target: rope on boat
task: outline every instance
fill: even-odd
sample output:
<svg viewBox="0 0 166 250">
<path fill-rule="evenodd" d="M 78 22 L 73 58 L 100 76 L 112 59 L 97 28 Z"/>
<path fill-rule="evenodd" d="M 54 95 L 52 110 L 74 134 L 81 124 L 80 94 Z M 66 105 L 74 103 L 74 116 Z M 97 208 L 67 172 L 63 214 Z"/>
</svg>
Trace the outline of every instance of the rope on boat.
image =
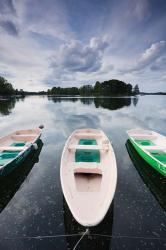
<svg viewBox="0 0 166 250">
<path fill-rule="evenodd" d="M 79 240 L 76 244 L 74 248 L 72 249 L 75 250 L 83 238 L 89 231 L 89 229 L 86 229 L 86 230 L 83 234 Z"/>
</svg>

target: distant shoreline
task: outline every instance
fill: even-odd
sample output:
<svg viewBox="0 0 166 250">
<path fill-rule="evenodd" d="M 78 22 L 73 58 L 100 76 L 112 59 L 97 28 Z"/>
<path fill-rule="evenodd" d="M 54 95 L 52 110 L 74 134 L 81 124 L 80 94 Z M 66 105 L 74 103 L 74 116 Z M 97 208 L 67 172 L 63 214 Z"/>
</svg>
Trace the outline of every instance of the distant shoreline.
<svg viewBox="0 0 166 250">
<path fill-rule="evenodd" d="M 91 95 L 87 96 L 79 95 L 55 95 L 53 94 L 51 95 L 47 93 L 44 93 L 40 94 L 36 92 L 37 93 L 33 92 L 35 93 L 26 93 L 23 95 L 0 95 L 0 101 L 6 101 L 11 98 L 15 97 L 18 98 L 18 97 L 23 98 L 27 96 L 40 96 L 57 97 L 67 97 L 84 98 L 126 98 L 142 96 L 147 95 L 166 95 L 166 92 L 153 92 L 155 93 L 140 92 L 139 94 L 135 95 L 112 95 L 108 96 L 100 95 Z"/>
<path fill-rule="evenodd" d="M 19 97 L 24 98 L 25 96 L 29 96 L 38 95 L 42 96 L 46 95 L 47 96 L 64 97 L 66 96 L 71 97 L 75 96 L 84 97 L 95 97 L 93 98 L 102 97 L 118 97 L 120 98 L 130 96 L 128 97 L 143 95 L 166 95 L 166 92 L 143 92 L 139 90 L 139 87 L 137 83 L 134 87 L 131 83 L 126 83 L 123 81 L 117 79 L 113 79 L 102 82 L 96 81 L 97 82 L 93 85 L 83 85 L 80 87 L 51 87 L 53 88 L 46 90 L 48 91 L 25 91 L 22 89 L 18 90 L 13 88 L 12 84 L 8 82 L 5 78 L 0 76 L 0 99 L 3 100 L 10 97 Z"/>
<path fill-rule="evenodd" d="M 139 95 L 166 95 L 166 92 L 158 92 L 150 93 L 144 92 L 140 92 Z"/>
</svg>

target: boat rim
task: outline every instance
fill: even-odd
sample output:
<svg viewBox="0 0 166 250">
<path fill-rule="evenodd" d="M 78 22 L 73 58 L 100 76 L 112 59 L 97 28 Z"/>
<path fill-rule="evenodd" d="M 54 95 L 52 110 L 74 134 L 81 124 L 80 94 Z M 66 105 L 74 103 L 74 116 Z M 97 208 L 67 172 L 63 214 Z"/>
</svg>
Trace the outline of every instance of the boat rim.
<svg viewBox="0 0 166 250">
<path fill-rule="evenodd" d="M 72 214 L 76 221 L 83 226 L 88 227 L 92 227 L 98 225 L 104 218 L 106 214 L 107 213 L 115 194 L 117 183 L 117 166 L 115 153 L 110 140 L 109 140 L 113 155 L 115 160 L 116 166 L 116 183 L 110 199 L 102 214 L 102 216 L 98 217 L 100 218 L 96 220 L 91 223 L 87 222 L 82 222 L 78 217 L 78 216 L 72 213 L 72 209 L 70 207 L 70 203 L 68 199 L 68 198 L 63 190 L 64 190 L 64 186 L 62 176 L 62 160 L 67 147 L 68 143 L 71 138 L 76 132 L 81 130 L 82 129 L 77 129 L 73 131 L 68 138 L 63 149 L 62 155 L 61 156 L 60 173 L 60 180 L 63 193 L 64 196 L 68 206 L 69 207 Z M 102 130 L 98 129 L 94 129 L 94 130 L 98 130 L 99 131 L 107 137 L 105 133 Z M 85 128 L 88 130 L 93 130 L 93 129 L 94 128 Z M 83 128 L 82 128 L 83 130 L 85 129 Z"/>
<path fill-rule="evenodd" d="M 130 130 L 128 130 L 127 133 L 129 137 L 133 142 L 135 145 L 136 143 L 136 147 L 137 145 L 142 151 L 148 155 L 159 164 L 163 166 L 164 167 L 166 167 L 166 164 L 163 163 L 156 158 L 152 155 L 151 155 L 149 151 L 148 151 L 144 148 L 139 145 L 134 139 L 133 136 L 132 137 L 129 133 Z M 151 130 L 149 131 L 152 131 L 153 133 L 157 133 Z"/>
<path fill-rule="evenodd" d="M 30 145 L 26 148 L 24 150 L 20 151 L 21 152 L 17 155 L 4 165 L 2 166 L 0 166 L 0 170 L 3 171 L 3 170 L 7 165 L 11 163 L 16 159 L 19 157 L 33 145 L 33 143 L 35 143 L 37 139 L 39 139 L 41 135 L 41 132 L 39 128 L 40 134 L 39 132 L 38 136 L 36 136 L 34 140 L 31 142 L 30 141 Z M 0 139 L 2 138 L 6 138 L 4 137 L 9 136 L 7 135 L 5 136 L 0 137 Z M 16 132 L 15 130 L 13 133 Z M 19 131 L 18 129 L 17 131 Z"/>
</svg>

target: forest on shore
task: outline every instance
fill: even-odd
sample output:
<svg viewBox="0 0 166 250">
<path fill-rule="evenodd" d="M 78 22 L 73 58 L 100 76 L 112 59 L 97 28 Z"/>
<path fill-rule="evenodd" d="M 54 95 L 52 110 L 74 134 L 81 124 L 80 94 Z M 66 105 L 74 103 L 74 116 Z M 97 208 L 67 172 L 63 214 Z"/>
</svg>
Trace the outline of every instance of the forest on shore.
<svg viewBox="0 0 166 250">
<path fill-rule="evenodd" d="M 134 88 L 130 83 L 128 84 L 122 81 L 115 79 L 111 79 L 113 80 L 110 80 L 102 82 L 97 81 L 94 85 L 84 85 L 79 88 L 75 87 L 68 88 L 54 87 L 53 88 L 48 90 L 48 94 L 59 95 L 72 95 L 91 96 L 113 96 L 134 95 L 139 94 L 139 88 L 137 84 Z"/>
<path fill-rule="evenodd" d="M 140 93 L 138 84 L 133 87 L 129 82 L 128 84 L 122 81 L 115 79 L 110 80 L 102 82 L 97 81 L 94 85 L 84 85 L 78 88 L 79 87 L 69 87 L 65 88 L 61 87 L 52 87 L 52 88 L 45 91 L 34 92 L 30 91 L 25 91 L 22 89 L 19 90 L 14 88 L 11 83 L 8 82 L 5 78 L 0 76 L 0 94 L 1 96 L 14 95 L 44 95 L 42 94 L 49 95 L 56 95 L 61 96 L 67 95 L 94 96 L 122 96 L 126 95 L 128 96 L 132 95 L 136 95 Z"/>
</svg>

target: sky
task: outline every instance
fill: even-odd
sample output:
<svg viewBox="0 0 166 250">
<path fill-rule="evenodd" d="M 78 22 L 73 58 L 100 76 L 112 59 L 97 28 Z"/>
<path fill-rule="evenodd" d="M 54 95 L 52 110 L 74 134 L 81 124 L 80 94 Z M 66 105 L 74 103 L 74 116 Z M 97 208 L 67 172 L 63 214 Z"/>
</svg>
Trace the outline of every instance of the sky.
<svg viewBox="0 0 166 250">
<path fill-rule="evenodd" d="M 141 91 L 166 91 L 166 0 L 0 0 L 0 75 L 6 78 L 15 88 L 33 91 L 46 90 L 55 86 L 67 87 L 74 86 L 78 87 L 85 84 L 93 84 L 97 81 L 101 81 L 112 79 L 117 79 L 122 80 L 133 85 L 138 84 Z"/>
</svg>

